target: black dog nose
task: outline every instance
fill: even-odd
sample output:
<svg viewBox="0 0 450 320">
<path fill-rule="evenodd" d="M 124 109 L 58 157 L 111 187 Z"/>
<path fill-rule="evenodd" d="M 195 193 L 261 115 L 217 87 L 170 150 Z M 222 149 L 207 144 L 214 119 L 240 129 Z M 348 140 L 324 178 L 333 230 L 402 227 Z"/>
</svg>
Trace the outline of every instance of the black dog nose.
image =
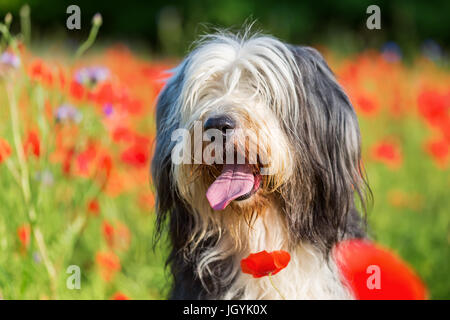
<svg viewBox="0 0 450 320">
<path fill-rule="evenodd" d="M 231 130 L 235 128 L 236 123 L 235 122 L 231 117 L 227 116 L 215 116 L 208 119 L 207 120 L 204 124 L 204 129 L 205 131 L 209 129 L 217 129 L 221 131 L 225 136 L 227 130 Z"/>
</svg>

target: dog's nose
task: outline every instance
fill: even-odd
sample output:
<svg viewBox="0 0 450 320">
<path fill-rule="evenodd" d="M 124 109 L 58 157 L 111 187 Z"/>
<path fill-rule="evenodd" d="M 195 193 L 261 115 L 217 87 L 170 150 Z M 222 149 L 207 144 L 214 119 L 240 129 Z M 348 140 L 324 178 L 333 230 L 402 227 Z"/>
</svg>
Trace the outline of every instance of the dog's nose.
<svg viewBox="0 0 450 320">
<path fill-rule="evenodd" d="M 207 120 L 204 124 L 204 129 L 205 131 L 209 129 L 217 129 L 221 131 L 225 136 L 227 130 L 231 130 L 235 128 L 236 123 L 235 122 L 231 117 L 227 116 L 215 116 L 207 119 Z"/>
</svg>

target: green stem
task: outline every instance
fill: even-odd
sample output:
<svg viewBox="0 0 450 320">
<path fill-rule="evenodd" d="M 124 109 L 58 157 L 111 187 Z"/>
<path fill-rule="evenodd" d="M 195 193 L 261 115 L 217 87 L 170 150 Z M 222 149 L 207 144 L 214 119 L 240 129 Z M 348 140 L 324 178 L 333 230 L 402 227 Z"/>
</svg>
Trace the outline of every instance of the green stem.
<svg viewBox="0 0 450 320">
<path fill-rule="evenodd" d="M 42 233 L 36 223 L 37 213 L 36 215 L 36 210 L 32 202 L 30 185 L 29 180 L 29 173 L 24 151 L 21 142 L 19 122 L 19 116 L 13 88 L 11 82 L 8 82 L 6 88 L 10 111 L 13 134 L 13 138 L 16 152 L 17 152 L 20 170 L 20 183 L 21 189 L 25 202 L 28 220 L 30 221 L 30 227 L 36 241 L 38 249 L 48 273 L 53 297 L 56 298 L 56 271 L 48 255 L 46 245 Z"/>
<path fill-rule="evenodd" d="M 10 35 L 10 31 L 9 33 L 11 23 L 12 21 L 12 17 L 11 13 L 7 13 L 4 20 L 5 20 L 4 26 L 3 23 L 1 27 L 4 30 L 0 31 L 2 32 L 2 38 L 0 44 L 2 50 L 4 50 L 7 46 L 9 41 Z"/>
<path fill-rule="evenodd" d="M 20 10 L 21 32 L 23 36 L 24 43 L 28 46 L 30 45 L 31 35 L 31 30 L 30 13 L 30 9 L 29 5 L 24 5 Z"/>
<path fill-rule="evenodd" d="M 272 274 L 270 272 L 268 276 L 269 278 L 269 280 L 271 284 L 273 287 L 281 297 L 283 300 L 287 300 L 286 299 L 284 296 L 275 285 L 272 278 Z"/>
<path fill-rule="evenodd" d="M 11 36 L 9 31 L 9 27 L 6 25 L 2 23 L 0 23 L 0 32 L 2 35 L 1 41 L 3 46 L 3 44 L 7 46 L 9 43 L 11 39 Z"/>
<path fill-rule="evenodd" d="M 93 19 L 93 23 L 88 38 L 77 50 L 74 57 L 75 60 L 82 56 L 93 44 L 94 43 L 98 33 L 98 31 L 102 23 L 101 15 L 97 14 L 96 14 Z"/>
</svg>

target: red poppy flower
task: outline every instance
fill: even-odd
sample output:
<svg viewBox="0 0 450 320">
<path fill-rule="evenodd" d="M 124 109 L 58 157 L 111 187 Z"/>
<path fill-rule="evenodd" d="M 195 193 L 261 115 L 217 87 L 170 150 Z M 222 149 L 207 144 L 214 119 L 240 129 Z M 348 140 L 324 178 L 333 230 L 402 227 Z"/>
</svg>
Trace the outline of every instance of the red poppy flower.
<svg viewBox="0 0 450 320">
<path fill-rule="evenodd" d="M 98 167 L 100 171 L 104 171 L 107 178 L 109 178 L 110 175 L 112 170 L 113 165 L 113 161 L 110 155 L 106 154 L 102 154 L 99 159 L 98 166 Z"/>
<path fill-rule="evenodd" d="M 118 99 L 118 93 L 115 92 L 117 88 L 114 88 L 112 84 L 109 82 L 100 83 L 96 91 L 91 93 L 88 97 L 89 100 L 102 106 L 107 103 L 111 103 L 114 104 Z"/>
<path fill-rule="evenodd" d="M 370 116 L 375 115 L 378 110 L 378 106 L 377 102 L 374 97 L 369 97 L 369 96 L 365 94 L 361 94 L 357 97 L 356 101 L 356 105 L 359 111 L 363 114 L 368 115 Z"/>
<path fill-rule="evenodd" d="M 124 250 L 128 249 L 131 241 L 131 237 L 130 232 L 127 226 L 119 221 L 115 221 L 113 224 L 105 220 L 102 224 L 102 233 L 105 240 L 107 244 L 110 249 Z"/>
<path fill-rule="evenodd" d="M 118 256 L 112 252 L 98 252 L 96 255 L 96 262 L 99 268 L 100 272 L 100 274 L 105 281 L 108 282 L 112 280 L 117 272 L 120 271 L 121 267 L 120 260 Z"/>
<path fill-rule="evenodd" d="M 81 152 L 76 158 L 77 164 L 78 173 L 83 176 L 87 176 L 91 173 L 90 171 L 91 165 L 95 159 L 97 154 L 97 147 L 94 143 L 90 142 L 86 148 L 86 149 Z"/>
<path fill-rule="evenodd" d="M 18 226 L 17 233 L 19 240 L 23 247 L 28 247 L 30 240 L 31 230 L 29 225 L 27 224 L 26 224 L 19 227 Z"/>
<path fill-rule="evenodd" d="M 30 67 L 30 76 L 34 79 L 41 76 L 43 72 L 43 68 L 44 69 L 42 60 L 41 60 L 38 59 L 33 61 Z"/>
<path fill-rule="evenodd" d="M 65 75 L 64 70 L 62 67 L 58 67 L 58 75 L 59 85 L 61 90 L 64 90 L 66 83 L 66 79 Z"/>
<path fill-rule="evenodd" d="M 64 152 L 64 157 L 62 165 L 62 169 L 64 174 L 69 175 L 71 171 L 72 165 L 72 160 L 75 154 L 75 152 L 74 148 L 70 148 L 70 149 Z"/>
<path fill-rule="evenodd" d="M 450 92 L 446 94 L 433 89 L 424 89 L 419 93 L 418 98 L 418 102 L 419 112 L 427 121 L 431 126 L 439 126 L 441 122 L 446 120 L 450 115 Z"/>
<path fill-rule="evenodd" d="M 88 206 L 88 212 L 96 216 L 98 216 L 98 215 L 100 211 L 100 207 L 98 201 L 96 199 L 92 199 L 94 200 L 89 201 Z"/>
<path fill-rule="evenodd" d="M 112 134 L 112 137 L 115 142 L 133 142 L 135 138 L 135 133 L 130 130 L 129 128 L 123 127 L 118 127 L 116 128 L 115 128 Z"/>
<path fill-rule="evenodd" d="M 369 300 L 392 300 L 403 299 L 407 300 L 414 299 L 426 299 L 427 294 L 425 286 L 420 279 L 407 264 L 391 252 L 383 248 L 368 241 L 360 240 L 349 240 L 340 243 L 335 248 L 333 253 L 338 267 L 344 280 L 352 291 L 356 299 Z"/>
<path fill-rule="evenodd" d="M 121 155 L 121 160 L 125 163 L 138 168 L 142 167 L 146 167 L 149 159 L 149 150 L 145 147 L 141 145 L 136 144 L 136 145 L 130 147 L 124 151 Z"/>
<path fill-rule="evenodd" d="M 24 151 L 27 155 L 31 153 L 35 156 L 39 158 L 41 151 L 41 146 L 40 141 L 38 135 L 35 131 L 30 131 L 27 136 L 27 137 L 24 142 Z"/>
<path fill-rule="evenodd" d="M 397 168 L 401 165 L 402 161 L 402 156 L 400 148 L 397 144 L 392 143 L 388 142 L 379 142 L 372 147 L 372 155 L 375 160 L 383 163 L 392 168 Z"/>
<path fill-rule="evenodd" d="M 10 146 L 7 141 L 1 138 L 0 139 L 0 163 L 1 163 L 11 155 L 11 150 Z"/>
<path fill-rule="evenodd" d="M 110 248 L 112 248 L 114 244 L 114 240 L 115 232 L 114 226 L 106 220 L 102 222 L 102 233 L 105 240 Z"/>
<path fill-rule="evenodd" d="M 84 98 L 86 90 L 85 89 L 82 85 L 75 81 L 71 81 L 69 90 L 72 97 L 77 100 L 81 100 Z"/>
<path fill-rule="evenodd" d="M 124 294 L 120 292 L 116 292 L 112 297 L 111 299 L 114 300 L 130 300 L 130 298 Z"/>
<path fill-rule="evenodd" d="M 173 67 L 166 65 L 144 65 L 142 68 L 142 72 L 144 76 L 148 79 L 154 91 L 154 94 L 156 97 L 164 86 L 167 78 L 171 76 L 170 70 Z"/>
<path fill-rule="evenodd" d="M 290 260 L 290 254 L 287 252 L 282 250 L 270 252 L 264 251 L 257 253 L 251 254 L 246 258 L 241 260 L 241 268 L 243 273 L 251 274 L 254 278 L 258 278 L 269 275 L 274 275 L 276 274 L 287 266 Z"/>
<path fill-rule="evenodd" d="M 448 144 L 445 140 L 433 140 L 426 143 L 425 150 L 430 154 L 437 165 L 442 168 L 445 168 L 450 158 L 450 148 Z"/>
<path fill-rule="evenodd" d="M 128 99 L 122 103 L 125 110 L 126 110 L 131 114 L 137 115 L 143 108 L 143 105 L 141 101 L 136 99 Z"/>
<path fill-rule="evenodd" d="M 29 71 L 29 75 L 32 80 L 40 82 L 45 85 L 50 86 L 52 85 L 53 81 L 53 77 L 51 69 L 42 61 L 42 60 L 39 59 L 35 60 L 31 63 Z"/>
</svg>

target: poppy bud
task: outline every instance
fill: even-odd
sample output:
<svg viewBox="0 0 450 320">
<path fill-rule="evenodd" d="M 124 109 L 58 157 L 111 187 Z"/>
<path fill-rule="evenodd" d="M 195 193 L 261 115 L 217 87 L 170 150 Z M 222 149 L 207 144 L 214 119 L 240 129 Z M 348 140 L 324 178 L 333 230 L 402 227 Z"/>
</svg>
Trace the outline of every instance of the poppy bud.
<svg viewBox="0 0 450 320">
<path fill-rule="evenodd" d="M 98 27 L 102 25 L 102 17 L 100 13 L 96 13 L 93 17 L 93 18 L 92 22 L 94 26 L 98 26 Z"/>
<path fill-rule="evenodd" d="M 9 26 L 11 24 L 12 20 L 13 17 L 12 17 L 11 13 L 8 12 L 5 16 L 5 19 L 4 20 L 6 25 Z"/>
</svg>

